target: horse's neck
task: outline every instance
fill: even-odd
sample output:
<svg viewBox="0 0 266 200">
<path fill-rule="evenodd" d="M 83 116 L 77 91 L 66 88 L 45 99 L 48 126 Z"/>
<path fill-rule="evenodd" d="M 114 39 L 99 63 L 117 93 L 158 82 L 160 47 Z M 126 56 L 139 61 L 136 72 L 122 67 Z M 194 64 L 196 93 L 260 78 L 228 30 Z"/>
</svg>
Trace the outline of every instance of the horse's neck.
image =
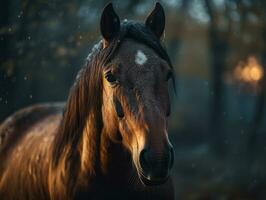
<svg viewBox="0 0 266 200">
<path fill-rule="evenodd" d="M 128 195 L 132 193 L 143 191 L 143 186 L 140 182 L 135 167 L 133 166 L 133 162 L 129 151 L 125 149 L 124 145 L 120 142 L 115 142 L 110 139 L 107 134 L 103 132 L 101 139 L 100 157 L 101 175 L 101 182 L 102 180 L 101 186 L 103 186 L 106 191 L 113 192 L 119 194 Z"/>
<path fill-rule="evenodd" d="M 100 185 L 105 185 L 110 188 L 109 186 L 117 188 L 126 188 L 134 186 L 134 188 L 142 187 L 138 179 L 137 173 L 132 161 L 131 154 L 125 148 L 122 142 L 116 142 L 111 139 L 104 126 L 100 130 L 95 128 L 95 121 L 91 120 L 87 120 L 87 125 L 83 131 L 82 141 L 80 147 L 81 157 L 81 164 L 80 168 L 81 170 L 78 177 L 80 183 L 84 183 Z"/>
<path fill-rule="evenodd" d="M 122 144 L 118 142 L 114 142 L 109 138 L 107 133 L 106 133 L 104 127 L 100 133 L 96 133 L 100 135 L 98 141 L 93 140 L 97 138 L 92 138 L 90 133 L 88 133 L 86 129 L 84 129 L 82 142 L 80 143 L 81 161 L 81 169 L 83 176 L 86 174 L 99 178 L 99 176 L 103 178 L 108 179 L 119 174 L 119 176 L 124 175 L 123 178 L 126 179 L 130 170 L 132 174 L 132 163 L 129 152 L 125 150 Z"/>
<path fill-rule="evenodd" d="M 132 163 L 131 158 L 129 153 L 124 147 L 121 142 L 115 142 L 113 141 L 109 138 L 107 133 L 103 130 L 101 138 L 100 151 L 100 168 L 103 179 L 107 181 L 110 179 L 111 181 L 115 180 L 112 178 L 114 178 L 125 184 L 125 183 L 129 178 L 129 177 L 132 173 L 133 168 L 132 167 Z"/>
</svg>

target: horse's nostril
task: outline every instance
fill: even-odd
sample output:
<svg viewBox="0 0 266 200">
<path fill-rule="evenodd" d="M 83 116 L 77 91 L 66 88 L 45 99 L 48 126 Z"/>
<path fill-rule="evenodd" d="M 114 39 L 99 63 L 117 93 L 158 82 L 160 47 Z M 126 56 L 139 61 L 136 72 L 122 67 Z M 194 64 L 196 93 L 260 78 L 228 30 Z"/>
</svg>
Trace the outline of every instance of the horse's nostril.
<svg viewBox="0 0 266 200">
<path fill-rule="evenodd" d="M 145 149 L 140 152 L 140 156 L 139 159 L 141 168 L 145 171 L 147 171 L 149 168 L 148 158 L 146 157 L 148 157 L 147 150 Z"/>
</svg>

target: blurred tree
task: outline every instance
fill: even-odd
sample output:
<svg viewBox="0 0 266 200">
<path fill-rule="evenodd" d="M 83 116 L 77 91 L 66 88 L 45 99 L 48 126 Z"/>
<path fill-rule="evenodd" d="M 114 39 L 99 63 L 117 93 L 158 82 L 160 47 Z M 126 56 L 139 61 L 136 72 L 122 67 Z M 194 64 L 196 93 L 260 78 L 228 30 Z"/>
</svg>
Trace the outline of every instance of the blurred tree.
<svg viewBox="0 0 266 200">
<path fill-rule="evenodd" d="M 259 91 L 256 100 L 253 117 L 251 126 L 250 127 L 250 134 L 248 146 L 249 154 L 249 159 L 251 165 L 256 157 L 255 154 L 256 145 L 259 132 L 259 129 L 262 124 L 264 115 L 265 108 L 266 92 L 266 39 L 266 2 L 262 0 L 258 0 L 260 1 L 256 1 L 252 2 L 253 7 L 253 11 L 260 19 L 261 27 L 262 43 L 261 56 L 260 54 L 263 70 L 264 68 L 264 75 L 260 81 L 259 82 Z"/>
<path fill-rule="evenodd" d="M 12 41 L 14 38 L 13 34 L 15 27 L 10 25 L 11 21 L 10 15 L 11 17 L 11 7 L 9 1 L 1 1 L 0 4 L 0 104 L 1 110 L 0 121 L 2 120 L 1 116 L 5 116 L 11 112 L 14 108 L 14 89 L 15 87 L 14 82 L 17 80 L 13 77 L 15 69 L 14 60 L 15 59 L 14 55 L 14 51 L 12 47 L 13 45 Z"/>
<path fill-rule="evenodd" d="M 206 8 L 210 18 L 209 33 L 210 50 L 211 70 L 212 89 L 211 93 L 210 126 L 210 135 L 212 139 L 212 143 L 216 152 L 223 154 L 225 149 L 224 144 L 224 137 L 221 124 L 223 108 L 223 99 L 222 101 L 224 95 L 223 90 L 223 74 L 226 66 L 225 62 L 228 49 L 228 37 L 229 27 L 227 27 L 222 30 L 219 29 L 219 17 L 217 13 L 213 4 L 212 0 L 205 0 Z"/>
<path fill-rule="evenodd" d="M 191 2 L 191 0 L 182 0 L 181 2 L 181 6 L 176 8 L 175 18 L 173 20 L 178 22 L 172 22 L 173 24 L 176 23 L 178 26 L 174 29 L 170 31 L 174 31 L 173 36 L 169 38 L 168 39 L 168 43 L 167 45 L 169 54 L 173 62 L 176 62 L 177 57 L 178 53 L 181 43 L 180 38 L 180 34 L 185 27 L 186 22 L 187 21 L 183 19 L 187 19 L 188 15 L 189 6 Z M 177 19 L 176 16 L 179 16 Z"/>
</svg>

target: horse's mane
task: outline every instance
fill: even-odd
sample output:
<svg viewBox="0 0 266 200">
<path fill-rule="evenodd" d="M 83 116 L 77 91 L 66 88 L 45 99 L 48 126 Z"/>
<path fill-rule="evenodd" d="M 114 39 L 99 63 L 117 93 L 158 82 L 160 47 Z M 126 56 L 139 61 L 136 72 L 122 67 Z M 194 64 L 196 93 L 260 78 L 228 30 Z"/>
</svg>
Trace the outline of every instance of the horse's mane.
<svg viewBox="0 0 266 200">
<path fill-rule="evenodd" d="M 76 78 L 75 82 L 70 90 L 69 96 L 65 107 L 62 120 L 55 138 L 53 149 L 52 162 L 53 166 L 56 166 L 62 154 L 66 153 L 66 158 L 69 159 L 75 157 L 75 161 L 80 161 L 80 154 L 78 146 L 82 139 L 82 134 L 87 122 L 89 115 L 93 121 L 88 129 L 90 140 L 89 152 L 94 153 L 94 157 L 91 162 L 96 162 L 98 153 L 100 134 L 102 127 L 101 104 L 102 106 L 102 70 L 107 63 L 113 58 L 123 40 L 129 38 L 146 45 L 153 49 L 162 59 L 166 60 L 171 68 L 172 66 L 169 57 L 165 50 L 162 46 L 159 39 L 142 23 L 130 21 L 123 21 L 121 24 L 120 32 L 111 42 L 107 47 L 103 49 L 103 42 L 101 41 L 94 47 L 88 57 L 85 65 L 79 72 Z M 95 167 L 95 163 L 91 167 Z"/>
</svg>

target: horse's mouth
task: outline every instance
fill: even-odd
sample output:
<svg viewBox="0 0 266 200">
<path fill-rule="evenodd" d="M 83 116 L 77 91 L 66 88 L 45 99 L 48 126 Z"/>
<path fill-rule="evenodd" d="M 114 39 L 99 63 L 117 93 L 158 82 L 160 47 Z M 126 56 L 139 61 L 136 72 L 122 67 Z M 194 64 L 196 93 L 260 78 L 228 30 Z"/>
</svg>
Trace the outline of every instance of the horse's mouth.
<svg viewBox="0 0 266 200">
<path fill-rule="evenodd" d="M 167 175 L 168 176 L 157 178 L 159 177 L 153 177 L 144 175 L 140 174 L 142 175 L 139 175 L 140 180 L 144 185 L 149 186 L 154 186 L 163 184 L 168 180 L 169 176 Z"/>
</svg>

